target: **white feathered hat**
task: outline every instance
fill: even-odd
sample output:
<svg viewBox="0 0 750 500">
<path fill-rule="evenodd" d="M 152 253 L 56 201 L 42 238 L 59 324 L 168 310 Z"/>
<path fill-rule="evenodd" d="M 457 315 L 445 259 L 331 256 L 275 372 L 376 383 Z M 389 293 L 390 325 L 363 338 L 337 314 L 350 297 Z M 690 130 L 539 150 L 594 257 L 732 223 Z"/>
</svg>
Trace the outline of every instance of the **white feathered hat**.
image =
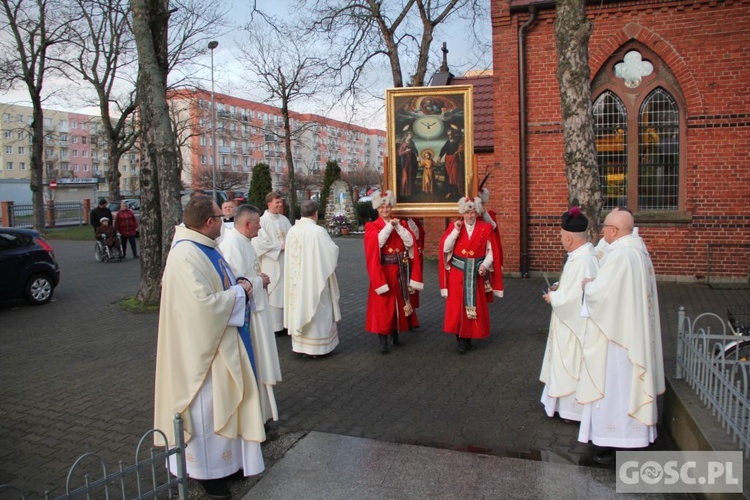
<svg viewBox="0 0 750 500">
<path fill-rule="evenodd" d="M 384 204 L 387 204 L 393 207 L 396 205 L 396 199 L 394 194 L 391 190 L 387 190 L 383 196 L 380 191 L 376 191 L 372 196 L 372 205 L 375 210 Z"/>
<path fill-rule="evenodd" d="M 476 197 L 472 200 L 471 198 L 467 197 L 462 197 L 458 203 L 458 208 L 459 214 L 463 214 L 467 212 L 472 210 L 476 211 L 477 215 L 481 215 L 483 212 L 483 203 L 481 197 Z"/>
</svg>

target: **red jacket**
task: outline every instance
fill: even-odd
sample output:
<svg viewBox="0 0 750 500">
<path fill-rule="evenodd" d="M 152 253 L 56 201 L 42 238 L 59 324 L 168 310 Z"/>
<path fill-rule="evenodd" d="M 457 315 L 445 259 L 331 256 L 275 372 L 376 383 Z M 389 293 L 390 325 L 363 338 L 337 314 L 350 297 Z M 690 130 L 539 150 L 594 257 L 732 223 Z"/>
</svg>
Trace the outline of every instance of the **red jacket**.
<svg viewBox="0 0 750 500">
<path fill-rule="evenodd" d="M 123 236 L 126 237 L 135 236 L 138 228 L 138 222 L 132 210 L 128 209 L 124 209 L 117 212 L 114 225 L 116 230 Z"/>
</svg>

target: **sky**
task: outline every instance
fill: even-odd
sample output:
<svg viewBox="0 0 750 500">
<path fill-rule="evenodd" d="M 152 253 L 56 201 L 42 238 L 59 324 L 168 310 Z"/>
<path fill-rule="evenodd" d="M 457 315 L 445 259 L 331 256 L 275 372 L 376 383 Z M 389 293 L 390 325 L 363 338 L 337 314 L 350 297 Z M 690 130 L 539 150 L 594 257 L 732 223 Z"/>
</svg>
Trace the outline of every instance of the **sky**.
<svg viewBox="0 0 750 500">
<path fill-rule="evenodd" d="M 210 39 L 218 40 L 219 45 L 214 52 L 214 72 L 216 92 L 256 101 L 263 101 L 265 97 L 262 91 L 250 87 L 248 75 L 244 75 L 238 58 L 238 46 L 244 43 L 242 32 L 238 30 L 224 29 L 208 35 Z M 431 63 L 437 67 L 440 63 L 440 48 L 443 42 L 447 42 L 449 51 L 448 62 L 452 72 L 458 76 L 469 69 L 486 69 L 491 63 L 491 55 L 485 50 L 478 50 L 470 44 L 464 28 L 457 19 L 446 24 L 445 29 L 437 33 L 432 44 Z M 319 102 L 296 101 L 292 106 L 293 111 L 319 114 L 343 121 L 350 121 L 371 128 L 385 128 L 385 117 L 382 100 L 376 99 L 360 109 L 356 117 L 342 112 L 343 106 L 335 107 Z M 87 107 L 82 99 L 70 99 L 71 94 L 80 95 L 87 90 L 83 83 L 77 86 L 66 81 L 46 79 L 43 94 L 49 97 L 45 102 L 45 107 L 56 109 L 94 114 L 99 113 L 96 107 Z M 257 8 L 268 14 L 291 20 L 297 15 L 296 0 L 255 0 Z M 372 69 L 367 79 L 372 82 L 371 93 L 384 97 L 386 89 L 392 81 L 389 68 L 383 58 L 382 64 Z M 235 23 L 243 23 L 249 19 L 253 0 L 233 0 L 233 2 L 221 2 L 227 8 L 230 20 Z M 205 88 L 211 89 L 211 53 L 207 48 L 203 60 L 194 60 L 197 66 L 193 74 Z M 28 93 L 22 86 L 4 94 L 0 93 L 0 102 L 9 102 L 28 105 Z M 482 38 L 489 43 L 492 32 L 488 15 L 483 27 Z M 427 75 L 428 82 L 434 70 L 430 69 Z M 321 101 L 331 101 L 323 94 Z"/>
</svg>

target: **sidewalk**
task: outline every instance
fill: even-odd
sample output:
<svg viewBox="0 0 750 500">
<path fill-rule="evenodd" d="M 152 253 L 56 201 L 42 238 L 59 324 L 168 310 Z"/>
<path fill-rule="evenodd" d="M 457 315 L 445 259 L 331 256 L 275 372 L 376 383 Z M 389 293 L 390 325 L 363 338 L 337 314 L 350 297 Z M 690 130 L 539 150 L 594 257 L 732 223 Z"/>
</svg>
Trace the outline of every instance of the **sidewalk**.
<svg viewBox="0 0 750 500">
<path fill-rule="evenodd" d="M 646 498 L 648 496 L 616 495 L 614 489 L 614 472 L 602 469 L 467 453 L 315 432 L 310 432 L 285 454 L 283 459 L 272 467 L 243 499 L 261 499 L 391 499 L 526 498 L 585 499 Z"/>
<path fill-rule="evenodd" d="M 335 238 L 341 249 L 337 273 L 341 291 L 340 345 L 332 355 L 321 359 L 304 359 L 292 353 L 289 338 L 276 339 L 284 379 L 275 390 L 281 419 L 273 424 L 265 450 L 268 470 L 260 480 L 243 481 L 238 490 L 253 498 L 267 498 L 265 491 L 295 486 L 295 476 L 307 470 L 321 481 L 307 484 L 304 497 L 330 497 L 326 484 L 359 484 L 358 476 L 371 477 L 373 489 L 361 495 L 370 498 L 412 498 L 419 484 L 461 483 L 465 475 L 450 476 L 451 467 L 424 468 L 434 462 L 447 460 L 483 471 L 476 481 L 499 488 L 508 496 L 548 496 L 540 490 L 532 490 L 524 471 L 536 475 L 533 481 L 553 488 L 559 469 L 572 478 L 577 473 L 608 491 L 614 491 L 614 479 L 609 472 L 586 467 L 588 447 L 577 442 L 577 427 L 544 416 L 539 400 L 542 388 L 538 376 L 546 340 L 549 309 L 540 296 L 541 279 L 506 279 L 506 297 L 491 304 L 492 335 L 463 357 L 456 354 L 454 339 L 442 333 L 443 301 L 437 289 L 436 261 L 427 261 L 419 330 L 403 334 L 403 345 L 385 357 L 379 353 L 377 339 L 363 330 L 367 283 L 361 236 Z M 54 241 L 63 276 L 54 302 L 42 307 L 29 307 L 22 303 L 0 303 L 2 339 L 0 350 L 4 383 L 0 385 L 0 484 L 13 483 L 31 498 L 41 497 L 46 488 L 60 495 L 68 469 L 80 454 L 96 451 L 112 469 L 120 459 L 130 464 L 139 437 L 152 426 L 154 365 L 158 316 L 124 311 L 117 302 L 137 290 L 140 268 L 138 259 L 103 265 L 93 260 L 93 242 Z M 750 304 L 750 290 L 714 290 L 707 286 L 664 283 L 659 286 L 666 374 L 673 375 L 678 307 L 684 306 L 691 317 L 708 310 L 723 315 L 727 304 Z M 325 446 L 330 462 L 310 459 L 316 446 Z M 365 470 L 353 472 L 339 464 L 362 463 L 363 457 L 370 457 Z M 501 481 L 520 479 L 513 487 Z M 289 489 L 285 498 L 295 498 L 295 490 Z M 191 493 L 200 499 L 199 487 Z"/>
</svg>

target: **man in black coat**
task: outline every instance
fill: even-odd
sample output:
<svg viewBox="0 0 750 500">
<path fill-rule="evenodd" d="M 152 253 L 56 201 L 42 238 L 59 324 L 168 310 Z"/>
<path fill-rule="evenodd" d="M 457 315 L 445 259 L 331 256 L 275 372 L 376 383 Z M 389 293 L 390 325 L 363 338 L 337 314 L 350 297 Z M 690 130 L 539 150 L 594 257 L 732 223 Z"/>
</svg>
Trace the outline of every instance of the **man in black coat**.
<svg viewBox="0 0 750 500">
<path fill-rule="evenodd" d="M 107 217 L 111 227 L 114 221 L 113 216 L 111 210 L 107 206 L 108 202 L 105 198 L 101 198 L 97 207 L 92 210 L 90 214 L 90 223 L 96 233 L 97 228 L 101 225 L 100 219 L 103 217 Z"/>
</svg>

